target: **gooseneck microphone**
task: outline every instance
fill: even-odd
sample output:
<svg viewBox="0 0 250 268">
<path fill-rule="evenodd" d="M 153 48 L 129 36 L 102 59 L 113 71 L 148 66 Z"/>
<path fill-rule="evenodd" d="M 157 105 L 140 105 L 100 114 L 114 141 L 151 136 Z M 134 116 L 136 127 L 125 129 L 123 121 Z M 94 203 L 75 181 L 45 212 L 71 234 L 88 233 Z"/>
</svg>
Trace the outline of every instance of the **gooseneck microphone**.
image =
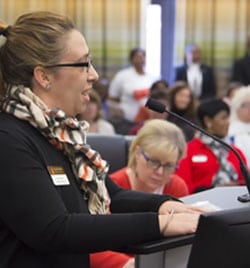
<svg viewBox="0 0 250 268">
<path fill-rule="evenodd" d="M 160 113 L 164 113 L 165 112 L 175 117 L 184 122 L 188 125 L 199 131 L 207 136 L 211 137 L 211 138 L 224 146 L 230 150 L 234 153 L 238 160 L 240 165 L 240 169 L 244 178 L 248 191 L 249 192 L 241 196 L 238 196 L 238 200 L 242 202 L 246 202 L 250 201 L 250 176 L 247 168 L 238 152 L 231 146 L 230 145 L 219 138 L 211 134 L 210 134 L 206 131 L 192 122 L 177 114 L 171 111 L 167 110 L 165 106 L 160 102 L 156 101 L 155 99 L 149 98 L 146 103 L 145 106 L 152 110 Z"/>
</svg>

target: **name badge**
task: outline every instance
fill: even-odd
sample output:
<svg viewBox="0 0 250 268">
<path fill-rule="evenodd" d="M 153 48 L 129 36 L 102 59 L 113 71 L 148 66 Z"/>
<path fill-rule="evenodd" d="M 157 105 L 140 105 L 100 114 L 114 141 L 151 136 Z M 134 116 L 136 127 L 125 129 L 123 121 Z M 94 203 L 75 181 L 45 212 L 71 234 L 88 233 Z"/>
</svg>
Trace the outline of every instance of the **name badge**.
<svg viewBox="0 0 250 268">
<path fill-rule="evenodd" d="M 202 163 L 207 162 L 208 158 L 206 155 L 194 155 L 192 158 L 192 162 L 195 163 Z"/>
<path fill-rule="evenodd" d="M 64 170 L 62 166 L 48 166 L 48 169 L 51 176 L 52 180 L 54 184 L 54 185 L 58 186 L 62 186 L 69 185 L 70 183 Z"/>
</svg>

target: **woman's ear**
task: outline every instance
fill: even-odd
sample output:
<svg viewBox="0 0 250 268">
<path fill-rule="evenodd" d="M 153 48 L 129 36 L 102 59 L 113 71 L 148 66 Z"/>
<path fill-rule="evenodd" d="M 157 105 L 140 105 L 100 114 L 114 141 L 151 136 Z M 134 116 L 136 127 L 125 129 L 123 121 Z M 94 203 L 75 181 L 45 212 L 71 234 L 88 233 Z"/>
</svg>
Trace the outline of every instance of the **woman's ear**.
<svg viewBox="0 0 250 268">
<path fill-rule="evenodd" d="M 39 86 L 47 90 L 49 90 L 51 89 L 51 85 L 49 77 L 49 75 L 45 69 L 41 66 L 36 66 L 33 71 L 33 73 L 34 79 Z"/>
<path fill-rule="evenodd" d="M 204 123 L 207 129 L 211 129 L 212 127 L 212 119 L 210 117 L 206 116 L 204 118 Z"/>
<path fill-rule="evenodd" d="M 140 154 L 140 150 L 141 150 L 139 146 L 137 144 L 134 151 L 135 156 L 136 160 Z"/>
</svg>

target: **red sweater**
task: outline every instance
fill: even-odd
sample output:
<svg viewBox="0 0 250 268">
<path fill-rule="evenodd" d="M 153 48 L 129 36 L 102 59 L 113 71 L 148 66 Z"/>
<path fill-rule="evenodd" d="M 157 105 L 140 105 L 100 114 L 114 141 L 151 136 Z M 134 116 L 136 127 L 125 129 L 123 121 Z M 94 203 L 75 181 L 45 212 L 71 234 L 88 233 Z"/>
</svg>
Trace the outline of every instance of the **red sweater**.
<svg viewBox="0 0 250 268">
<path fill-rule="evenodd" d="M 163 190 L 163 194 L 168 194 L 180 198 L 178 197 L 182 197 L 188 194 L 188 190 L 187 186 L 185 182 L 182 178 L 177 175 L 172 174 L 171 177 L 170 183 L 166 184 Z M 131 185 L 126 171 L 126 167 L 125 167 L 111 174 L 110 176 L 113 181 L 117 183 L 116 184 L 125 189 L 131 189 Z"/>
<path fill-rule="evenodd" d="M 216 157 L 208 146 L 203 143 L 200 139 L 196 138 L 187 144 L 187 150 L 186 157 L 181 160 L 178 168 L 176 172 L 181 177 L 185 180 L 188 187 L 190 193 L 193 193 L 197 187 L 208 187 L 208 188 L 212 186 L 212 180 L 214 176 L 217 172 L 219 168 L 219 162 Z M 238 175 L 239 184 L 244 184 L 244 179 L 242 175 L 240 170 L 240 166 L 238 160 L 234 154 L 230 151 L 229 151 L 227 159 L 234 167 Z M 246 159 L 242 152 L 238 148 L 234 147 L 239 153 L 244 163 L 246 163 Z"/>
<path fill-rule="evenodd" d="M 132 256 L 125 254 L 117 252 L 111 251 L 106 251 L 102 252 L 94 253 L 90 254 L 90 268 L 122 268 L 126 263 Z"/>
</svg>

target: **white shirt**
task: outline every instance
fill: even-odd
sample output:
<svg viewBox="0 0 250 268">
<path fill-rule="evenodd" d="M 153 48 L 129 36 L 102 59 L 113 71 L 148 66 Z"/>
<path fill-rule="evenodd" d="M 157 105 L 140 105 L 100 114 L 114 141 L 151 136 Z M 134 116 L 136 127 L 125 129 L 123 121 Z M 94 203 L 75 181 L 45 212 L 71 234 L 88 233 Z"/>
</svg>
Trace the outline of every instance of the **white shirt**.
<svg viewBox="0 0 250 268">
<path fill-rule="evenodd" d="M 201 93 L 202 83 L 202 73 L 199 64 L 192 64 L 188 66 L 187 73 L 187 78 L 188 84 L 191 89 L 196 97 L 200 97 Z"/>
<path fill-rule="evenodd" d="M 124 113 L 124 117 L 128 120 L 133 121 L 140 107 L 145 104 L 148 96 L 151 85 L 155 82 L 157 78 L 152 76 L 148 74 L 138 74 L 134 68 L 135 67 L 129 67 L 122 70 L 117 73 L 113 79 L 110 84 L 109 91 L 109 96 L 112 98 L 120 98 L 120 106 Z"/>
<path fill-rule="evenodd" d="M 230 123 L 229 129 L 229 133 L 230 141 L 242 151 L 245 156 L 247 160 L 248 167 L 250 168 L 250 123 L 246 123 L 238 121 L 234 121 Z"/>
<path fill-rule="evenodd" d="M 99 120 L 98 118 L 97 125 L 97 129 L 94 133 L 93 130 L 89 129 L 89 133 L 94 134 L 101 134 L 110 135 L 114 135 L 116 134 L 115 130 L 113 126 L 110 122 L 105 120 L 101 118 Z"/>
</svg>

